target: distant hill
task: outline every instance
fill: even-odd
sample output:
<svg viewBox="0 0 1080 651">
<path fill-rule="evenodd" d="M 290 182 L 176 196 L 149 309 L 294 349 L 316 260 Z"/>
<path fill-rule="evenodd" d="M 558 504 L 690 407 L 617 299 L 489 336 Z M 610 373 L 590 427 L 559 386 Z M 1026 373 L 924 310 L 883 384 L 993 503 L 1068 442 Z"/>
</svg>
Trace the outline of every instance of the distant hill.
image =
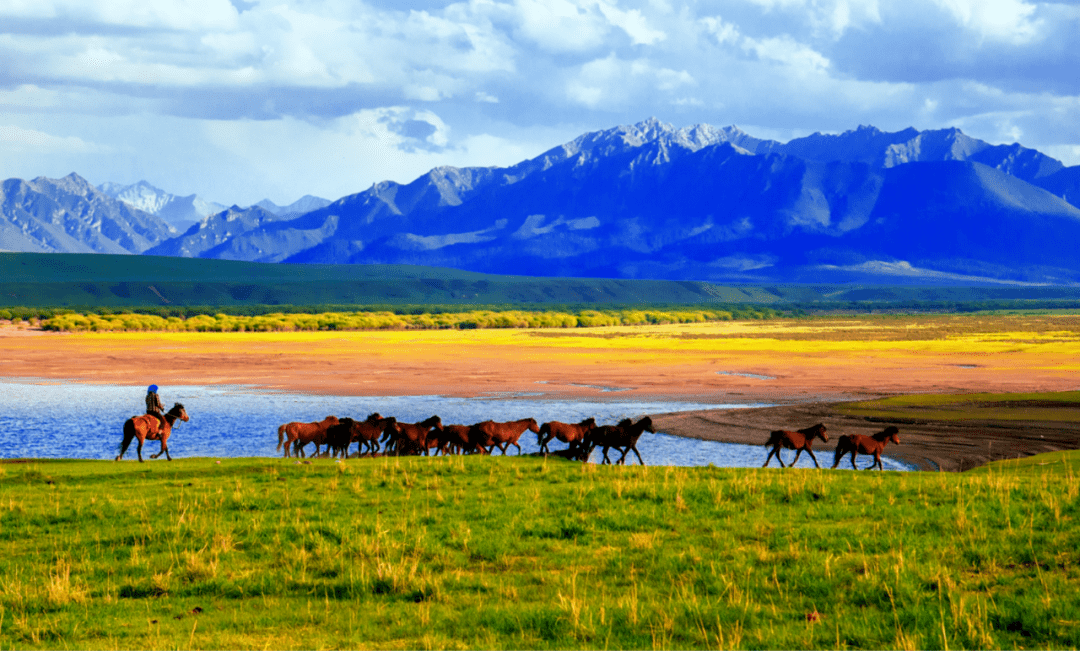
<svg viewBox="0 0 1080 651">
<path fill-rule="evenodd" d="M 63 307 L 296 306 L 449 305 L 565 305 L 621 306 L 745 304 L 806 307 L 850 304 L 948 309 L 974 302 L 1005 302 L 1010 306 L 1056 306 L 1076 308 L 1080 303 L 1080 287 L 982 287 L 782 284 L 729 286 L 705 282 L 651 280 L 548 278 L 491 275 L 438 267 L 399 265 L 341 265 L 273 264 L 171 257 L 87 254 L 0 253 L 0 307 Z"/>
</svg>

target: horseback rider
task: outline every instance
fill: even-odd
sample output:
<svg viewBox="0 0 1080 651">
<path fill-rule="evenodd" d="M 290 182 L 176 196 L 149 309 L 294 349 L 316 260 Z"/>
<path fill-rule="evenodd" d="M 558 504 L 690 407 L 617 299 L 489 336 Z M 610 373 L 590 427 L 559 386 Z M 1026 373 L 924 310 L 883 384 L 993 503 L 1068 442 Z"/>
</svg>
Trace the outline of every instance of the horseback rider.
<svg viewBox="0 0 1080 651">
<path fill-rule="evenodd" d="M 159 387 L 155 384 L 151 384 L 148 388 L 145 400 L 146 404 L 146 413 L 155 416 L 159 421 L 157 434 L 159 435 L 163 432 L 165 423 L 164 414 L 164 408 L 161 400 L 157 392 Z"/>
</svg>

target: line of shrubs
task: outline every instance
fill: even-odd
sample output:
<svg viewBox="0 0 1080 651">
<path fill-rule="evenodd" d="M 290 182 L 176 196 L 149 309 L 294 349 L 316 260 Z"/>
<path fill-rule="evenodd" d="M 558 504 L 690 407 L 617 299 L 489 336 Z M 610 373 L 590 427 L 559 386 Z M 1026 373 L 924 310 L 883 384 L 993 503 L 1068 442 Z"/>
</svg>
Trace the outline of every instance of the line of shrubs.
<svg viewBox="0 0 1080 651">
<path fill-rule="evenodd" d="M 350 330 L 540 328 L 566 328 L 686 323 L 775 318 L 783 315 L 772 308 L 753 307 L 733 310 L 708 310 L 687 308 L 682 310 L 637 310 L 633 309 L 564 311 L 481 310 L 412 314 L 398 314 L 387 311 L 364 311 L 309 313 L 273 313 L 255 316 L 233 315 L 223 313 L 194 315 L 186 317 L 133 313 L 102 314 L 67 312 L 40 319 L 40 326 L 46 330 L 74 332 L 86 331 L 271 332 Z"/>
</svg>

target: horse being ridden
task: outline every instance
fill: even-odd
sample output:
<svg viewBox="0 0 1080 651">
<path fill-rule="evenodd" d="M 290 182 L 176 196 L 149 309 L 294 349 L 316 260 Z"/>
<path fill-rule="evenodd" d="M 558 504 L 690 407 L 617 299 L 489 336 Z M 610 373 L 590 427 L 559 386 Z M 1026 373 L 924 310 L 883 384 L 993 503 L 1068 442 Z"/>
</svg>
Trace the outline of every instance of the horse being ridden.
<svg viewBox="0 0 1080 651">
<path fill-rule="evenodd" d="M 139 461 L 144 462 L 141 452 L 145 440 L 161 440 L 161 450 L 156 454 L 150 456 L 157 459 L 163 452 L 171 462 L 171 456 L 168 450 L 167 441 L 170 435 L 173 424 L 178 420 L 186 422 L 190 419 L 183 405 L 176 403 L 162 418 L 163 425 L 159 427 L 158 417 L 152 414 L 146 414 L 130 418 L 123 424 L 123 439 L 120 447 L 120 451 L 115 460 L 120 460 L 129 446 L 133 438 L 138 438 L 137 450 Z"/>
<path fill-rule="evenodd" d="M 469 437 L 470 445 L 479 446 L 485 450 L 490 455 L 497 446 L 505 456 L 509 445 L 513 445 L 517 448 L 520 456 L 522 450 L 517 442 L 526 429 L 539 434 L 539 427 L 534 417 L 515 421 L 505 422 L 485 421 L 473 425 L 470 430 Z"/>
<path fill-rule="evenodd" d="M 608 454 L 609 448 L 619 449 L 623 453 L 616 463 L 623 464 L 628 453 L 633 450 L 641 465 L 645 465 L 636 447 L 636 443 L 644 431 L 655 433 L 654 427 L 650 417 L 646 416 L 636 423 L 628 418 L 621 421 L 615 426 L 603 426 L 594 428 L 589 432 L 587 443 L 589 451 L 599 446 L 603 447 L 603 463 L 611 464 Z"/>
<path fill-rule="evenodd" d="M 795 431 L 789 431 L 779 430 L 771 432 L 769 439 L 765 444 L 766 447 L 772 446 L 773 448 L 762 467 L 767 467 L 774 455 L 782 467 L 786 467 L 779 453 L 782 447 L 797 450 L 796 456 L 790 465 L 794 466 L 802 452 L 806 451 L 814 461 L 815 467 L 821 468 L 812 450 L 812 443 L 815 438 L 821 438 L 822 441 L 827 442 L 826 426 L 820 423 L 811 427 Z"/>
<path fill-rule="evenodd" d="M 550 452 L 547 446 L 551 440 L 556 439 L 568 444 L 571 454 L 581 447 L 589 431 L 596 426 L 595 419 L 591 417 L 576 424 L 569 424 L 556 421 L 547 422 L 541 425 L 537 438 L 540 452 L 546 454 Z"/>
<path fill-rule="evenodd" d="M 890 426 L 884 430 L 871 436 L 859 435 L 844 435 L 838 438 L 833 467 L 835 469 L 844 455 L 850 453 L 853 469 L 858 469 L 855 462 L 857 454 L 873 454 L 875 459 L 874 463 L 864 469 L 870 469 L 876 467 L 883 471 L 881 455 L 888 441 L 899 445 L 900 441 L 898 427 Z"/>
<path fill-rule="evenodd" d="M 318 422 L 292 422 L 281 425 L 278 429 L 279 442 L 277 447 L 279 451 L 285 444 L 284 458 L 290 457 L 290 446 L 294 447 L 292 453 L 298 456 L 305 455 L 302 448 L 308 443 L 315 442 L 315 454 L 318 455 L 320 445 L 325 442 L 325 435 L 328 428 L 339 423 L 337 417 L 331 415 Z"/>
</svg>

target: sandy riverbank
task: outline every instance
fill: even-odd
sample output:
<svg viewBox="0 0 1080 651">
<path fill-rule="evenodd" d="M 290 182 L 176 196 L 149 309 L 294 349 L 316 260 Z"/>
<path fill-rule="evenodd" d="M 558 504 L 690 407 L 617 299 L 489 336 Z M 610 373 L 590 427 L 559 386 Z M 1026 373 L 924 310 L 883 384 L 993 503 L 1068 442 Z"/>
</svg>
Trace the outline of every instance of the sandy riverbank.
<svg viewBox="0 0 1080 651">
<path fill-rule="evenodd" d="M 727 410 L 661 415 L 654 420 L 667 433 L 729 442 L 761 444 L 773 429 L 794 429 L 825 421 L 834 437 L 844 433 L 872 433 L 884 426 L 837 412 L 835 402 L 896 394 L 1046 391 L 1076 390 L 1080 382 L 1068 366 L 1075 363 L 1075 351 L 1066 347 L 1026 347 L 1015 352 L 993 353 L 975 346 L 955 348 L 905 347 L 892 343 L 831 348 L 815 345 L 792 347 L 764 340 L 711 338 L 729 325 L 696 326 L 566 331 L 438 331 L 309 333 L 146 333 L 60 334 L 10 326 L 0 327 L 0 377 L 30 377 L 139 386 L 189 384 L 237 384 L 321 394 L 475 396 L 526 393 L 565 398 L 644 400 L 670 399 L 731 404 L 768 403 L 782 406 L 764 409 Z M 1080 430 L 1071 425 L 1012 422 L 988 423 L 900 423 L 902 445 L 889 448 L 888 454 L 928 469 L 961 470 L 998 458 L 1080 447 Z M 832 454 L 817 455 L 824 465 L 832 465 Z"/>
</svg>

